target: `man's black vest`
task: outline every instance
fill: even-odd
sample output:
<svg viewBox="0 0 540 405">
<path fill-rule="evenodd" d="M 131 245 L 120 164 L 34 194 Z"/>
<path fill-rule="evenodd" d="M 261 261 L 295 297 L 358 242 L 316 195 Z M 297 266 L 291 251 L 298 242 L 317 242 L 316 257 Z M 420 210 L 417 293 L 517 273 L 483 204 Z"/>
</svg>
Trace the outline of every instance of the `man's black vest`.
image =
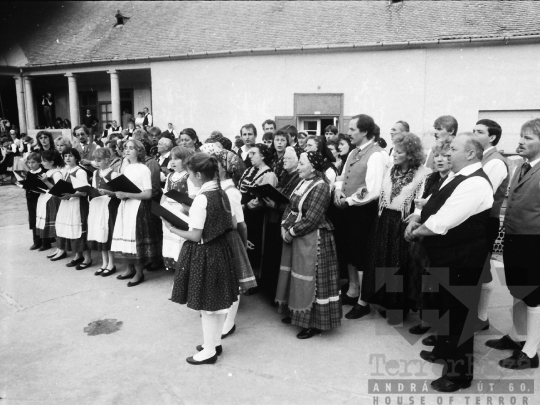
<svg viewBox="0 0 540 405">
<path fill-rule="evenodd" d="M 424 247 L 444 247 L 462 245 L 481 240 L 486 238 L 486 227 L 490 214 L 491 207 L 486 210 L 470 217 L 461 224 L 451 229 L 444 235 L 429 236 L 424 238 L 423 243 Z M 421 222 L 425 223 L 430 216 L 436 214 L 449 198 L 460 183 L 469 178 L 477 176 L 485 178 L 489 183 L 489 179 L 482 169 L 479 169 L 468 176 L 460 175 L 455 176 L 451 181 L 442 188 L 440 188 L 433 193 L 422 210 L 421 217 Z"/>
</svg>

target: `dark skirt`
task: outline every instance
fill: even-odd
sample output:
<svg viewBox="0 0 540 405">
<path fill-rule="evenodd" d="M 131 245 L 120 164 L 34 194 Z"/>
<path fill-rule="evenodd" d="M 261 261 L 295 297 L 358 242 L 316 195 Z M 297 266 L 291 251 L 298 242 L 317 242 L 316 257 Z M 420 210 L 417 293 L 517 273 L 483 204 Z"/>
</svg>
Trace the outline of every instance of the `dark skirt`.
<svg viewBox="0 0 540 405">
<path fill-rule="evenodd" d="M 237 300 L 239 289 L 238 277 L 234 267 L 234 259 L 232 250 L 224 234 L 206 243 L 201 244 L 186 240 L 182 248 L 176 270 L 172 295 L 172 302 L 186 305 L 193 310 L 216 311 L 227 309 Z"/>
<path fill-rule="evenodd" d="M 57 238 L 58 244 L 58 248 L 67 251 L 71 251 L 76 253 L 80 253 L 88 250 L 87 236 L 88 226 L 87 222 L 89 210 L 89 203 L 87 198 L 79 198 L 80 208 L 80 212 L 82 227 L 82 232 L 80 237 L 76 239 L 70 239 L 59 237 Z"/>
<path fill-rule="evenodd" d="M 58 198 L 53 196 L 47 201 L 46 208 L 46 219 L 44 229 L 37 229 L 37 233 L 40 238 L 44 239 L 55 238 L 56 236 L 56 231 L 55 227 L 56 219 L 61 200 Z"/>
<path fill-rule="evenodd" d="M 34 192 L 26 191 L 26 197 L 28 213 L 29 229 L 30 229 L 34 230 L 36 226 L 36 215 L 37 205 L 40 194 Z"/>
<path fill-rule="evenodd" d="M 106 243 L 102 243 L 92 240 L 88 242 L 89 249 L 97 251 L 111 251 L 112 238 L 119 205 L 121 200 L 115 198 L 111 198 L 108 204 L 109 215 L 108 224 L 108 238 Z"/>
<path fill-rule="evenodd" d="M 340 289 L 340 283 L 339 272 L 336 249 L 332 231 L 325 229 L 319 229 L 319 246 L 317 257 L 315 301 L 310 309 L 304 312 L 296 311 L 289 311 L 287 304 L 279 304 L 278 313 L 290 315 L 292 320 L 291 324 L 304 328 L 314 328 L 322 330 L 329 330 L 341 326 L 342 310 L 341 303 L 339 299 Z"/>
<path fill-rule="evenodd" d="M 409 244 L 404 237 L 405 230 L 408 224 L 403 221 L 401 212 L 385 208 L 375 222 L 368 247 L 368 265 L 364 272 L 362 284 L 361 299 L 370 303 L 380 305 L 387 309 L 405 309 L 409 307 L 405 281 L 408 277 L 409 255 Z"/>
<path fill-rule="evenodd" d="M 248 240 L 254 245 L 253 249 L 248 250 L 248 255 L 252 268 L 256 273 L 260 273 L 262 255 L 263 253 L 263 237 L 265 218 L 265 209 L 255 209 L 251 210 L 246 208 L 244 211 L 244 218 L 248 232 Z"/>
<path fill-rule="evenodd" d="M 136 220 L 136 254 L 125 253 L 117 251 L 113 252 L 115 257 L 121 259 L 130 264 L 147 264 L 151 262 L 156 262 L 161 260 L 162 250 L 162 243 L 163 235 L 161 219 L 155 216 L 151 212 L 151 200 L 142 200 L 138 209 Z"/>
<path fill-rule="evenodd" d="M 268 221 L 265 228 L 264 254 L 261 266 L 261 274 L 259 282 L 260 287 L 273 298 L 275 297 L 279 276 L 283 242 L 281 235 L 281 226 L 280 221 L 274 222 Z"/>
</svg>

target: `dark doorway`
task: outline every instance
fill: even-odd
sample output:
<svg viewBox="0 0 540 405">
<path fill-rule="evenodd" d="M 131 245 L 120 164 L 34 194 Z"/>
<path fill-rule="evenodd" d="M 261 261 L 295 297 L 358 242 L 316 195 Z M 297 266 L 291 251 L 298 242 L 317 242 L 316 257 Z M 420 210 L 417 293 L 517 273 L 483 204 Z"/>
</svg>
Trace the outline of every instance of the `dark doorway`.
<svg viewBox="0 0 540 405">
<path fill-rule="evenodd" d="M 15 125 L 19 128 L 18 113 L 15 83 L 15 79 L 11 76 L 0 76 L 0 118 L 9 120 L 12 126 Z"/>
<path fill-rule="evenodd" d="M 334 118 L 322 118 L 321 121 L 321 134 L 319 135 L 325 135 L 325 131 L 326 127 L 330 125 L 334 125 Z M 335 126 L 338 127 L 338 125 Z"/>
</svg>

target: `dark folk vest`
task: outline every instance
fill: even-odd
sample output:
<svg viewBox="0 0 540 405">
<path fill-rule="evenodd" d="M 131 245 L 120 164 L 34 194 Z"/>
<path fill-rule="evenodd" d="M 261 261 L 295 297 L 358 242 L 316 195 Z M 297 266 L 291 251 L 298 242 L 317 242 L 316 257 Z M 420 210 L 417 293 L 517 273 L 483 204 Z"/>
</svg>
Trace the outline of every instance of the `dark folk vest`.
<svg viewBox="0 0 540 405">
<path fill-rule="evenodd" d="M 423 243 L 424 247 L 444 247 L 464 245 L 481 240 L 486 238 L 486 227 L 490 214 L 491 208 L 470 217 L 461 224 L 451 229 L 444 235 L 438 235 L 425 237 Z M 425 223 L 429 217 L 437 213 L 456 189 L 459 184 L 469 178 L 474 177 L 481 177 L 485 179 L 489 182 L 489 179 L 483 170 L 479 169 L 468 176 L 460 175 L 455 176 L 448 184 L 434 192 L 422 210 L 421 217 L 421 222 Z"/>
</svg>

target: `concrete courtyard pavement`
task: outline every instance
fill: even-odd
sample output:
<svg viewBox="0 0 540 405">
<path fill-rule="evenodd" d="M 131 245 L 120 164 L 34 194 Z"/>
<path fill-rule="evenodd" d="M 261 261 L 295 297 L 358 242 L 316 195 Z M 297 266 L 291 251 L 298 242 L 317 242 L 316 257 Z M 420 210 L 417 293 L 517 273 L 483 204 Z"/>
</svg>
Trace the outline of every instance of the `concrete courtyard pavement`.
<svg viewBox="0 0 540 405">
<path fill-rule="evenodd" d="M 529 379 L 539 386 L 540 371 L 513 371 L 500 368 L 496 363 L 511 353 L 490 350 L 483 344 L 486 340 L 498 336 L 509 328 L 511 299 L 498 276 L 489 314 L 491 330 L 477 334 L 475 342 L 475 384 L 484 381 L 483 393 L 477 394 L 476 388 L 453 394 L 423 393 L 385 394 L 382 384 L 380 393 L 368 393 L 368 379 L 414 380 L 419 387 L 440 376 L 442 366 L 423 362 L 417 354 L 426 347 L 405 331 L 418 320 L 416 315 L 410 315 L 402 328 L 391 328 L 374 312 L 361 320 L 351 321 L 343 318 L 342 327 L 307 340 L 296 339 L 297 328 L 282 324 L 281 317 L 262 294 L 242 298 L 234 334 L 223 341 L 224 352 L 215 365 L 191 366 L 184 359 L 194 354 L 196 345 L 202 343 L 201 322 L 197 313 L 168 300 L 174 274 L 166 271 L 147 273 L 145 283 L 133 288 L 126 288 L 127 281 L 93 276 L 100 261 L 97 252 L 93 252 L 94 266 L 81 272 L 65 266 L 69 259 L 53 263 L 44 257 L 47 252 L 29 251 L 31 235 L 26 222 L 26 209 L 23 190 L 12 186 L 0 187 L 0 404 L 327 404 L 384 404 L 411 403 L 440 404 L 492 403 L 540 404 L 540 395 L 519 390 L 506 394 L 488 393 L 487 380 L 495 380 L 495 388 L 507 387 L 511 379 Z M 83 330 L 92 322 L 108 319 L 123 323 L 115 333 L 89 335 Z"/>
</svg>

